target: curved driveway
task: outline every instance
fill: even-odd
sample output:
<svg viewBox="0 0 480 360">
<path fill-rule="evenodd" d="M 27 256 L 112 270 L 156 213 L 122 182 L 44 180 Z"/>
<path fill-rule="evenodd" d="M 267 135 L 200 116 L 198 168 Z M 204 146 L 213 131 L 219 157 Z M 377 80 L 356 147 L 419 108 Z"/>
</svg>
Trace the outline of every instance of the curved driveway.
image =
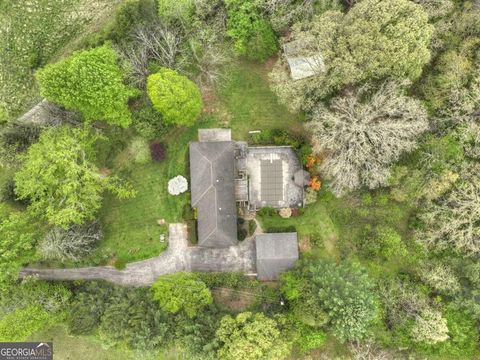
<svg viewBox="0 0 480 360">
<path fill-rule="evenodd" d="M 156 278 L 162 275 L 185 271 L 212 272 L 210 271 L 225 272 L 230 271 L 252 274 L 256 273 L 255 262 L 255 249 L 253 237 L 246 239 L 238 245 L 221 249 L 196 247 L 188 247 L 186 226 L 182 224 L 169 224 L 169 247 L 157 257 L 127 264 L 124 270 L 118 270 L 110 266 L 61 269 L 22 268 L 19 275 L 21 278 L 32 275 L 44 280 L 104 280 L 118 284 L 132 286 L 147 286 L 152 284 Z"/>
</svg>

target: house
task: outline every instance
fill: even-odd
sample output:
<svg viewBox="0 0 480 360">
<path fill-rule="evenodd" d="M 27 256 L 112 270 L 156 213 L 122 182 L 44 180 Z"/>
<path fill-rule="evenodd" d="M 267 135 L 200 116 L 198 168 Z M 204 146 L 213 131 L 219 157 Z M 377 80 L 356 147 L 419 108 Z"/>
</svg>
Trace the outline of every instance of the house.
<svg viewBox="0 0 480 360">
<path fill-rule="evenodd" d="M 237 244 L 237 212 L 235 200 L 234 165 L 234 141 L 200 141 L 189 144 L 190 156 L 191 190 L 191 206 L 197 209 L 198 218 L 197 224 L 198 242 L 199 246 L 214 247 L 227 247 Z"/>
<path fill-rule="evenodd" d="M 277 208 L 303 206 L 304 184 L 299 182 L 299 173 L 304 176 L 301 165 L 292 148 L 287 146 L 273 146 L 249 147 L 246 143 L 232 140 L 230 129 L 200 129 L 198 135 L 199 141 L 189 143 L 190 160 L 191 206 L 197 210 L 197 230 L 199 247 L 218 249 L 227 248 L 238 245 L 237 234 L 237 206 L 247 211 L 256 211 L 265 206 Z M 263 234 L 255 236 L 257 275 L 260 280 L 275 280 L 281 272 L 291 268 L 298 258 L 298 245 L 296 233 L 282 233 L 280 234 Z"/>
</svg>

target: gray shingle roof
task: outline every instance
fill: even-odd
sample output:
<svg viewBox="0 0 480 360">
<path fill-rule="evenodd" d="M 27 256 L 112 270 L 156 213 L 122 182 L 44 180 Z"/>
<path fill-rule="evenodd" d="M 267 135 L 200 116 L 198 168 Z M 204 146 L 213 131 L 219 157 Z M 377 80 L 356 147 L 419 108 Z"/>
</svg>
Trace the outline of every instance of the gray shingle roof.
<svg viewBox="0 0 480 360">
<path fill-rule="evenodd" d="M 256 235 L 256 256 L 257 276 L 259 280 L 276 280 L 281 273 L 293 267 L 299 256 L 298 251 L 297 232 L 293 232 L 291 233 L 269 233 Z"/>
<path fill-rule="evenodd" d="M 208 247 L 228 247 L 237 243 L 237 221 L 234 182 L 234 141 L 218 141 L 216 142 L 194 142 L 189 144 L 190 154 L 191 200 L 192 207 L 196 207 L 198 211 L 198 245 Z"/>
</svg>

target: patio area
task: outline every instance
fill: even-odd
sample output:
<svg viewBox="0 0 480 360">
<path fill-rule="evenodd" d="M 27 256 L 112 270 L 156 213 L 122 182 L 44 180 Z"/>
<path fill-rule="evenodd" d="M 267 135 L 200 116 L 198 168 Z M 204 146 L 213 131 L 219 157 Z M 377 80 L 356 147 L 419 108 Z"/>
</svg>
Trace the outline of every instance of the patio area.
<svg viewBox="0 0 480 360">
<path fill-rule="evenodd" d="M 302 169 L 300 162 L 291 147 L 285 146 L 267 146 L 263 147 L 249 147 L 248 151 L 246 164 L 249 177 L 249 199 L 250 207 L 258 209 L 264 207 L 282 208 L 285 207 L 298 208 L 303 206 L 303 187 L 297 185 L 294 181 L 294 175 L 297 171 Z"/>
</svg>

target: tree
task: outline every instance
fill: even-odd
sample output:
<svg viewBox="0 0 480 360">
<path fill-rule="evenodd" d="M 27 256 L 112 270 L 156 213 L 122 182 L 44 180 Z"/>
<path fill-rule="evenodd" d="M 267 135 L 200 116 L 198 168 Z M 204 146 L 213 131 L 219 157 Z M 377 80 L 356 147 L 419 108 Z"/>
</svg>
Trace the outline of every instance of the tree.
<svg viewBox="0 0 480 360">
<path fill-rule="evenodd" d="M 437 202 L 429 203 L 418 216 L 423 223 L 423 228 L 417 232 L 417 238 L 426 245 L 434 247 L 438 249 L 445 249 L 452 248 L 461 253 L 476 256 L 480 254 L 480 229 L 477 225 L 480 218 L 480 182 L 477 176 L 480 170 L 477 165 L 465 166 L 462 172 L 466 177 L 459 182 L 458 181 L 451 191 Z"/>
<path fill-rule="evenodd" d="M 39 242 L 38 250 L 44 259 L 55 259 L 63 261 L 68 260 L 78 260 L 93 250 L 93 246 L 103 237 L 98 222 L 93 222 L 95 223 L 84 225 L 73 225 L 66 229 L 56 227 L 49 231 L 45 237 Z"/>
<path fill-rule="evenodd" d="M 190 22 L 192 17 L 195 10 L 195 0 L 179 0 L 175 1 L 169 0 L 158 0 L 158 12 L 161 18 L 171 21 L 178 20 L 176 19 L 186 22 Z"/>
<path fill-rule="evenodd" d="M 281 333 L 280 329 L 276 321 L 267 317 L 261 313 L 254 314 L 249 312 L 239 314 L 234 318 L 229 315 L 224 316 L 216 333 L 216 337 L 222 345 L 218 351 L 218 358 L 225 360 L 234 360 L 239 359 L 250 360 L 261 359 L 280 360 L 285 358 L 290 352 L 290 345 L 285 339 L 285 335 Z"/>
<path fill-rule="evenodd" d="M 194 83 L 184 76 L 180 75 L 175 71 L 163 67 L 160 71 L 149 76 L 147 82 L 147 93 L 155 109 L 163 115 L 164 120 L 167 124 L 182 125 L 192 125 L 201 113 L 202 105 L 201 95 L 199 90 Z"/>
<path fill-rule="evenodd" d="M 237 53 L 251 60 L 258 60 L 262 61 L 274 54 L 277 49 L 277 41 L 270 23 L 261 15 L 261 11 L 253 0 L 226 0 L 227 12 L 227 35 L 234 40 L 235 49 Z"/>
<path fill-rule="evenodd" d="M 0 321 L 0 341 L 4 342 L 23 341 L 30 335 L 53 321 L 50 315 L 43 309 L 39 306 L 32 305 L 24 308 L 19 308 L 3 317 Z"/>
<path fill-rule="evenodd" d="M 147 289 L 129 289 L 115 288 L 114 297 L 106 307 L 101 317 L 101 322 L 99 328 L 100 337 L 106 342 L 115 345 L 125 343 L 131 348 L 142 349 L 152 349 L 166 343 L 169 330 L 168 318 L 168 314 L 160 310 L 152 298 Z"/>
<path fill-rule="evenodd" d="M 339 53 L 334 62 L 332 69 L 339 77 L 349 68 L 354 69 L 351 80 L 378 79 L 386 77 L 401 79 L 407 78 L 412 80 L 416 79 L 421 75 L 423 66 L 429 62 L 430 56 L 428 46 L 434 28 L 428 22 L 428 17 L 423 8 L 407 0 L 368 0 L 359 2 L 345 15 L 342 26 L 342 34 L 339 45 Z M 339 64 L 342 68 L 334 66 Z"/>
<path fill-rule="evenodd" d="M 318 108 L 307 128 L 311 131 L 314 150 L 318 153 L 324 152 L 327 156 L 320 168 L 331 181 L 331 187 L 333 192 L 338 195 L 342 195 L 348 191 L 358 189 L 364 186 L 373 189 L 387 184 L 390 174 L 390 166 L 402 153 L 412 151 L 416 146 L 416 140 L 428 127 L 427 114 L 418 101 L 408 97 L 402 93 L 399 85 L 394 82 L 386 82 L 373 95 L 366 86 L 354 92 L 349 92 L 343 97 L 337 97 L 332 100 L 328 110 L 322 107 Z"/>
<path fill-rule="evenodd" d="M 414 325 L 412 329 L 412 337 L 414 341 L 419 342 L 423 342 L 429 344 L 434 344 L 445 341 L 449 338 L 448 331 L 447 320 L 443 318 L 441 312 L 429 310 L 424 310 L 416 319 Z"/>
<path fill-rule="evenodd" d="M 428 45 L 434 28 L 428 22 L 428 17 L 422 7 L 408 0 L 366 0 L 356 3 L 345 15 L 339 11 L 328 11 L 310 21 L 295 26 L 289 41 L 298 40 L 302 43 L 301 56 L 322 56 L 326 71 L 319 71 L 316 75 L 306 79 L 292 81 L 287 74 L 288 70 L 284 58 L 278 62 L 272 74 L 273 88 L 284 102 L 293 110 L 301 109 L 309 111 L 315 103 L 339 89 L 348 85 L 358 84 L 373 80 L 382 80 L 388 78 L 399 80 L 409 79 L 414 80 L 421 75 L 423 66 L 429 62 L 430 56 Z"/>
<path fill-rule="evenodd" d="M 128 127 L 131 121 L 131 114 L 127 104 L 129 98 L 136 95 L 136 91 L 123 84 L 123 74 L 117 63 L 117 55 L 111 47 L 105 45 L 94 49 L 76 52 L 69 57 L 57 63 L 48 65 L 37 72 L 36 76 L 40 86 L 41 95 L 53 102 L 61 105 L 68 109 L 81 111 L 87 123 L 98 120 L 103 120 L 110 124 Z"/>
<path fill-rule="evenodd" d="M 442 294 L 454 294 L 460 292 L 460 283 L 456 275 L 453 271 L 452 268 L 444 264 L 438 263 L 434 263 L 430 264 L 426 264 L 419 269 L 419 275 L 422 280 L 432 288 L 438 292 Z"/>
<path fill-rule="evenodd" d="M 373 236 L 365 241 L 364 247 L 367 255 L 378 257 L 387 261 L 389 261 L 393 259 L 404 258 L 408 255 L 407 249 L 400 235 L 393 228 L 386 226 L 378 226 L 375 230 Z"/>
<path fill-rule="evenodd" d="M 121 198 L 127 198 L 136 194 L 129 184 L 122 184 L 118 178 L 112 177 L 103 177 L 94 164 L 95 153 L 93 147 L 96 137 L 91 135 L 88 131 L 81 129 L 71 129 L 66 127 L 51 128 L 43 132 L 38 143 L 33 144 L 23 158 L 25 162 L 15 176 L 16 193 L 20 199 L 29 199 L 32 203 L 28 206 L 34 213 L 47 219 L 50 224 L 66 228 L 72 224 L 81 224 L 88 220 L 93 220 L 96 212 L 101 207 L 102 192 L 107 189 L 115 193 Z"/>
<path fill-rule="evenodd" d="M 205 283 L 198 279 L 197 275 L 193 273 L 176 273 L 176 274 L 161 276 L 152 286 L 153 298 L 159 302 L 161 308 L 168 312 L 175 313 L 183 311 L 191 318 L 195 317 L 202 308 L 212 303 L 213 299 L 211 294 Z"/>
<path fill-rule="evenodd" d="M 304 262 L 296 269 L 282 277 L 281 288 L 287 299 L 292 302 L 295 316 L 308 325 L 317 326 L 325 323 L 333 328 L 333 332 L 340 340 L 351 340 L 363 338 L 367 333 L 368 327 L 376 315 L 377 303 L 375 296 L 372 291 L 372 284 L 364 270 L 356 264 L 343 263 L 338 265 L 327 261 L 318 261 L 314 262 Z M 324 317 L 320 322 L 308 319 L 319 315 Z"/>
<path fill-rule="evenodd" d="M 39 236 L 39 231 L 28 214 L 14 212 L 8 215 L 3 215 L 0 219 L 0 257 L 3 261 L 0 261 L 0 287 L 3 291 L 16 280 L 18 276 L 18 272 L 22 266 L 35 258 L 34 246 Z"/>
</svg>

